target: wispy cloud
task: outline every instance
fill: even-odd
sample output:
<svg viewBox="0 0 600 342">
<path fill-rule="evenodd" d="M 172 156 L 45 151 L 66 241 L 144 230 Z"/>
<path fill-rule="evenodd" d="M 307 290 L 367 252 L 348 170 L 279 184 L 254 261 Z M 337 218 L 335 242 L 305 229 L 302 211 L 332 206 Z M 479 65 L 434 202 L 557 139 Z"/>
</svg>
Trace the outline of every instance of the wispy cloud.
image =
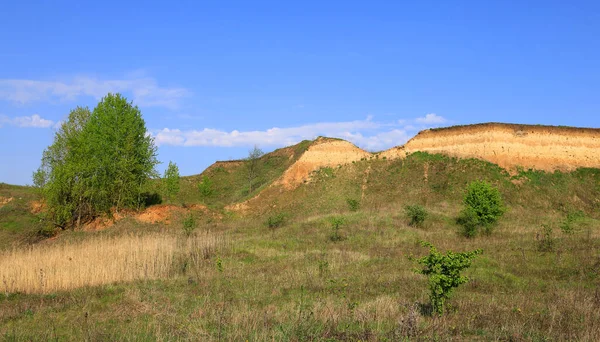
<svg viewBox="0 0 600 342">
<path fill-rule="evenodd" d="M 0 79 L 0 99 L 23 104 L 42 101 L 73 101 L 82 96 L 90 96 L 98 99 L 110 92 L 117 92 L 126 94 L 131 96 L 134 103 L 138 106 L 175 108 L 179 106 L 181 99 L 191 94 L 187 89 L 183 88 L 159 86 L 156 80 L 150 77 L 139 76 L 120 79 L 101 79 L 85 76 L 77 76 L 65 81 L 51 81 L 16 79 Z"/>
<path fill-rule="evenodd" d="M 229 147 L 258 145 L 264 147 L 269 146 L 276 147 L 290 145 L 306 139 L 313 139 L 319 136 L 335 137 L 345 139 L 363 148 L 374 151 L 383 149 L 405 143 L 417 130 L 439 125 L 436 122 L 448 122 L 442 117 L 434 114 L 436 120 L 428 119 L 428 116 L 414 119 L 398 121 L 395 123 L 377 122 L 370 116 L 363 120 L 340 122 L 326 122 L 310 124 L 295 127 L 281 128 L 275 127 L 260 131 L 226 131 L 207 128 L 200 130 L 185 130 L 166 128 L 152 132 L 157 145 L 187 146 L 210 146 Z"/>
<path fill-rule="evenodd" d="M 0 116 L 0 127 L 3 125 L 9 125 L 24 128 L 48 128 L 53 126 L 54 122 L 50 120 L 45 119 L 41 117 L 37 114 L 30 116 L 23 116 L 19 117 L 11 118 L 4 116 Z"/>
<path fill-rule="evenodd" d="M 434 113 L 429 113 L 431 114 L 427 114 L 423 117 L 422 117 L 415 119 L 415 122 L 419 124 L 432 125 L 440 124 L 444 124 L 448 122 L 448 120 Z"/>
</svg>

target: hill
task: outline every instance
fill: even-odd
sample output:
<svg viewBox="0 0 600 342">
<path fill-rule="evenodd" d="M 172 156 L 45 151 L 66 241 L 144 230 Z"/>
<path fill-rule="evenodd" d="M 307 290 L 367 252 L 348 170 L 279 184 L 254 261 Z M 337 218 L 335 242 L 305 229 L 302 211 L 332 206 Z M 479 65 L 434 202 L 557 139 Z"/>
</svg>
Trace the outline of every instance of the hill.
<svg viewBox="0 0 600 342">
<path fill-rule="evenodd" d="M 503 340 L 511 341 L 550 340 L 600 341 L 600 169 L 587 167 L 586 159 L 557 158 L 554 164 L 545 152 L 536 159 L 536 151 L 557 151 L 556 144 L 581 134 L 590 136 L 563 146 L 564 151 L 592 150 L 597 130 L 568 129 L 527 126 L 527 138 L 539 137 L 545 129 L 554 138 L 532 139 L 506 136 L 518 126 L 493 125 L 425 131 L 402 147 L 377 153 L 365 152 L 346 141 L 323 137 L 274 151 L 259 158 L 257 175 L 250 192 L 246 160 L 217 162 L 199 175 L 181 178 L 181 194 L 166 203 L 150 206 L 147 211 L 170 208 L 171 221 L 141 221 L 127 216 L 100 231 L 64 231 L 52 239 L 25 239 L 35 233 L 43 214 L 31 210 L 30 202 L 37 198 L 32 188 L 0 185 L 1 198 L 14 198 L 0 207 L 0 253 L 0 337 L 9 340 L 212 340 L 292 341 Z M 466 251 L 482 248 L 483 252 L 465 272 L 471 281 L 456 290 L 445 316 L 431 316 L 427 296 L 427 279 L 411 271 L 418 266 L 414 259 L 427 253 L 418 241 L 428 241 L 443 251 Z M 486 180 L 498 188 L 508 210 L 491 233 L 469 239 L 462 236 L 456 221 L 467 185 L 474 180 Z M 498 131 L 490 136 L 509 140 L 504 146 L 540 146 L 529 151 L 524 147 L 518 152 L 536 168 L 501 166 L 486 160 L 503 151 L 487 154 L 488 147 L 500 145 L 481 134 L 486 127 Z M 422 205 L 429 214 L 422 226 L 409 226 L 405 205 Z M 444 149 L 445 153 L 418 151 L 414 147 Z M 160 191 L 158 180 L 148 192 Z"/>
</svg>

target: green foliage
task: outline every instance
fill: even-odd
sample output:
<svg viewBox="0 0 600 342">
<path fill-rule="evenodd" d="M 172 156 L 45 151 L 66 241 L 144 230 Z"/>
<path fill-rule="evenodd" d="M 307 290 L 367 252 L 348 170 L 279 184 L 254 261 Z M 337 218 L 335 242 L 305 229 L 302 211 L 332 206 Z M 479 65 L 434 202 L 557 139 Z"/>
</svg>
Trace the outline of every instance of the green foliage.
<svg viewBox="0 0 600 342">
<path fill-rule="evenodd" d="M 170 161 L 167 168 L 164 173 L 163 180 L 163 185 L 166 195 L 170 200 L 174 196 L 178 194 L 180 190 L 180 176 L 178 166 L 174 163 Z"/>
<path fill-rule="evenodd" d="M 441 253 L 431 244 L 426 242 L 422 242 L 423 247 L 429 247 L 429 255 L 416 260 L 424 268 L 415 270 L 416 273 L 426 275 L 428 279 L 430 294 L 430 299 L 434 312 L 440 315 L 444 313 L 444 307 L 447 299 L 449 299 L 454 289 L 460 285 L 465 283 L 470 279 L 460 274 L 463 270 L 471 266 L 472 260 L 478 255 L 482 253 L 481 248 L 470 252 L 456 252 L 448 251 L 445 255 Z"/>
<path fill-rule="evenodd" d="M 275 229 L 281 227 L 285 224 L 286 215 L 283 213 L 279 213 L 268 217 L 266 224 L 268 228 L 273 229 Z"/>
<path fill-rule="evenodd" d="M 478 232 L 478 229 L 481 225 L 481 221 L 480 223 L 479 217 L 474 209 L 470 207 L 466 207 L 466 208 L 462 210 L 460 215 L 457 219 L 457 223 L 462 226 L 462 235 L 468 238 L 471 238 L 476 236 Z"/>
<path fill-rule="evenodd" d="M 344 236 L 341 234 L 340 230 L 341 226 L 345 224 L 345 219 L 342 217 L 334 217 L 330 219 L 331 228 L 331 232 L 329 236 L 329 240 L 333 242 L 336 242 L 344 240 Z"/>
<path fill-rule="evenodd" d="M 417 205 L 409 205 L 405 206 L 405 215 L 409 220 L 409 225 L 412 226 L 418 226 L 418 227 L 422 226 L 428 215 L 427 210 L 423 206 Z"/>
<path fill-rule="evenodd" d="M 563 233 L 566 234 L 571 235 L 569 234 L 574 234 L 575 232 L 574 224 L 585 217 L 584 213 L 581 211 L 571 211 L 569 212 L 568 212 L 566 217 L 560 224 L 560 228 Z"/>
<path fill-rule="evenodd" d="M 200 193 L 203 197 L 207 197 L 213 194 L 213 184 L 211 179 L 205 176 L 203 176 L 201 181 L 198 184 L 198 189 Z"/>
<path fill-rule="evenodd" d="M 463 227 L 463 235 L 470 237 L 477 236 L 478 228 L 482 228 L 485 233 L 490 233 L 494 225 L 500 217 L 504 214 L 505 210 L 500 192 L 496 187 L 485 181 L 474 181 L 469 184 L 467 188 L 467 192 L 463 200 L 465 206 L 458 218 L 456 222 Z"/>
<path fill-rule="evenodd" d="M 360 203 L 358 200 L 351 198 L 347 198 L 346 201 L 350 210 L 351 211 L 355 212 L 356 211 L 360 208 Z"/>
<path fill-rule="evenodd" d="M 182 225 L 182 229 L 185 235 L 189 237 L 193 232 L 196 229 L 197 225 L 194 215 L 191 212 L 183 221 Z"/>
<path fill-rule="evenodd" d="M 263 151 L 255 145 L 253 149 L 249 151 L 248 156 L 246 160 L 247 169 L 248 185 L 248 194 L 252 193 L 254 180 L 256 179 L 259 172 L 259 168 L 260 164 L 259 162 L 260 158 L 264 155 Z"/>
<path fill-rule="evenodd" d="M 140 206 L 142 189 L 149 178 L 156 176 L 154 168 L 157 163 L 155 146 L 152 138 L 148 134 L 140 110 L 120 95 L 107 94 L 91 112 L 88 108 L 79 107 L 72 111 L 55 135 L 54 142 L 44 151 L 40 168 L 34 174 L 34 184 L 39 188 L 45 199 L 48 209 L 48 216 L 54 224 L 63 228 L 88 220 L 103 213 L 109 213 L 112 208 L 117 209 Z"/>
<path fill-rule="evenodd" d="M 541 233 L 538 233 L 536 237 L 538 245 L 537 247 L 539 252 L 548 252 L 553 251 L 556 243 L 555 239 L 553 235 L 553 228 L 547 224 L 543 224 Z"/>
</svg>

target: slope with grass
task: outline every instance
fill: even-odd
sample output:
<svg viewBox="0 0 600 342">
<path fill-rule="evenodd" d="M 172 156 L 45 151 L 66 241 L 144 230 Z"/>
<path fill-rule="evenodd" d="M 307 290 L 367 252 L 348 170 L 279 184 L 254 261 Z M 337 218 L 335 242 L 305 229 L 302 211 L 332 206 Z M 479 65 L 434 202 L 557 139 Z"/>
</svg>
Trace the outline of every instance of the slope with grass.
<svg viewBox="0 0 600 342">
<path fill-rule="evenodd" d="M 522 341 L 569 340 L 600 341 L 600 169 L 578 167 L 570 172 L 521 170 L 511 172 L 485 160 L 417 152 L 395 159 L 348 149 L 350 157 L 334 157 L 329 165 L 316 163 L 302 171 L 301 181 L 288 188 L 279 183 L 295 163 L 308 161 L 314 145 L 315 156 L 326 156 L 325 147 L 306 142 L 262 157 L 256 190 L 248 192 L 244 161 L 217 163 L 201 175 L 182 179 L 182 192 L 173 202 L 190 207 L 201 202 L 223 215 L 215 217 L 196 211 L 197 229 L 189 235 L 182 230 L 188 211 L 174 211 L 171 224 L 124 219 L 102 231 L 65 231 L 52 240 L 0 253 L 0 337 L 9 340 L 199 340 L 300 341 L 499 340 Z M 457 289 L 443 317 L 430 316 L 426 278 L 413 272 L 416 258 L 428 252 L 418 241 L 432 242 L 440 251 L 484 250 L 465 273 L 471 280 Z M 462 236 L 456 223 L 467 184 L 475 180 L 486 180 L 499 189 L 508 209 L 492 233 L 469 239 Z M 420 205 L 429 213 L 422 225 L 411 225 L 404 212 L 405 205 Z M 16 204 L 29 188 L 5 188 L 0 196 L 15 198 L 0 210 Z M 212 192 L 204 196 L 197 187 L 203 176 L 211 180 Z M 226 206 L 244 201 L 249 207 L 245 213 L 227 211 Z M 75 268 L 68 264 L 83 258 L 87 259 Z M 119 246 L 112 261 L 111 245 Z M 20 220 L 33 215 L 22 211 Z M 104 276 L 113 266 L 121 269 Z M 95 265 L 99 266 L 94 275 L 88 271 Z M 350 146 L 330 140 L 337 146 Z"/>
</svg>

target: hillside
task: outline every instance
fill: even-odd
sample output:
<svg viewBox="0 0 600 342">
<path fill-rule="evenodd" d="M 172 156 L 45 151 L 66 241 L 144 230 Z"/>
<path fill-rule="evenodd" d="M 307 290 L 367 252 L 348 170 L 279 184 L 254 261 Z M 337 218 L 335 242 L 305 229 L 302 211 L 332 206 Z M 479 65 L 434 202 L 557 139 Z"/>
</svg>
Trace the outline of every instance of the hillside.
<svg viewBox="0 0 600 342">
<path fill-rule="evenodd" d="M 32 188 L 0 185 L 0 290 L 0 340 L 110 340 L 389 341 L 417 340 L 600 341 L 600 170 L 577 161 L 566 166 L 557 162 L 548 170 L 504 167 L 467 154 L 465 136 L 472 127 L 424 131 L 404 146 L 379 153 L 368 153 L 340 139 L 318 138 L 266 154 L 259 160 L 256 178 L 250 192 L 246 160 L 217 162 L 199 175 L 182 178 L 180 195 L 98 230 L 63 231 L 49 240 L 43 237 L 43 214 L 31 206 L 37 198 Z M 428 241 L 443 251 L 484 250 L 464 274 L 471 279 L 456 290 L 443 317 L 430 315 L 427 278 L 412 271 L 418 266 L 415 259 L 428 253 L 418 242 Z M 508 210 L 489 234 L 465 239 L 457 222 L 468 183 L 484 179 L 498 188 Z M 417 151 L 411 146 L 433 147 L 443 138 L 466 146 L 461 157 L 451 156 L 458 147 L 446 146 L 447 154 Z M 405 212 L 406 205 L 422 205 L 428 214 L 423 226 L 411 226 Z M 137 215 L 159 212 L 167 207 L 171 220 L 139 220 Z M 147 190 L 159 201 L 160 180 Z M 184 229 L 190 217 L 194 218 L 192 233 Z M 583 130 L 593 142 L 597 131 Z M 543 128 L 555 136 L 561 129 Z M 575 150 L 580 147 L 565 145 L 564 150 Z M 571 129 L 562 131 L 571 140 Z M 510 129 L 500 124 L 499 131 Z M 554 151 L 554 146 L 539 147 Z M 498 142 L 486 141 L 488 147 Z"/>
<path fill-rule="evenodd" d="M 452 127 L 422 131 L 404 145 L 373 154 L 363 150 L 344 140 L 321 137 L 313 141 L 306 141 L 301 144 L 276 151 L 263 157 L 261 171 L 261 187 L 251 194 L 242 191 L 245 171 L 244 161 L 217 162 L 199 176 L 191 177 L 190 180 L 197 181 L 202 177 L 212 179 L 215 184 L 239 185 L 219 189 L 219 203 L 231 209 L 246 211 L 255 203 L 269 201 L 276 203 L 278 198 L 287 197 L 285 193 L 296 189 L 300 184 L 309 183 L 313 176 L 323 170 L 327 173 L 340 167 L 356 163 L 371 166 L 364 167 L 363 174 L 356 176 L 366 190 L 368 180 L 385 182 L 376 175 L 370 175 L 372 167 L 379 161 L 403 160 L 412 154 L 423 152 L 434 154 L 440 154 L 465 160 L 478 159 L 495 164 L 513 176 L 523 175 L 527 170 L 552 172 L 557 171 L 568 172 L 583 168 L 600 168 L 600 129 L 521 125 L 492 123 L 484 124 Z M 274 164 L 270 161 L 284 153 L 289 157 Z M 215 198 L 196 198 L 207 203 L 217 203 Z M 229 191 L 234 188 L 239 192 L 233 195 Z M 364 188 L 359 197 L 364 197 Z M 293 149 L 297 152 L 289 154 Z M 426 178 L 427 170 L 423 170 Z"/>
</svg>

